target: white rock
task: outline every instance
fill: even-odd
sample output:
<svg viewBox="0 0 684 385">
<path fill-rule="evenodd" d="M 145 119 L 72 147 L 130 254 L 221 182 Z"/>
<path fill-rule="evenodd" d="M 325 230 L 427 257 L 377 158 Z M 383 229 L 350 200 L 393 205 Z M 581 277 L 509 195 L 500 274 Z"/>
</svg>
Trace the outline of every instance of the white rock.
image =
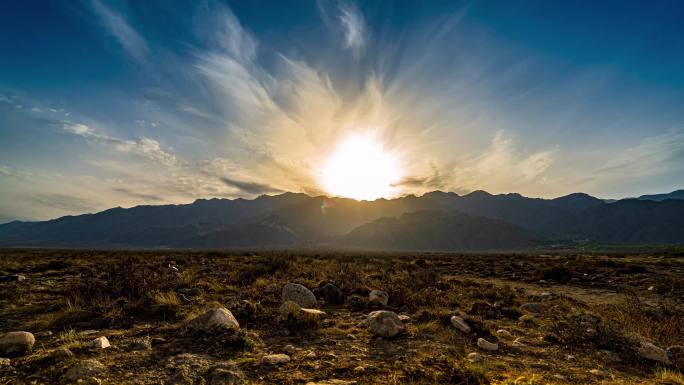
<svg viewBox="0 0 684 385">
<path fill-rule="evenodd" d="M 107 338 L 105 336 L 101 336 L 91 341 L 87 346 L 92 349 L 104 349 L 110 347 L 111 345 Z"/>
<path fill-rule="evenodd" d="M 477 342 L 477 346 L 482 349 L 490 351 L 494 351 L 498 350 L 498 345 L 499 344 L 490 342 L 482 338 L 478 338 Z"/>
<path fill-rule="evenodd" d="M 470 327 L 461 317 L 455 315 L 450 318 L 450 322 L 452 326 L 465 333 L 469 333 L 471 332 L 471 328 Z"/>
<path fill-rule="evenodd" d="M 20 331 L 6 333 L 0 340 L 0 352 L 7 356 L 17 356 L 29 353 L 35 343 L 35 339 L 34 335 L 28 332 Z"/>
<path fill-rule="evenodd" d="M 658 347 L 650 342 L 642 341 L 640 346 L 637 351 L 641 357 L 658 362 L 669 365 L 670 364 L 670 360 L 667 353 L 664 349 Z"/>
<path fill-rule="evenodd" d="M 368 316 L 368 324 L 371 331 L 374 335 L 386 338 L 394 337 L 404 331 L 404 326 L 396 313 L 384 310 L 371 312 Z"/>
<path fill-rule="evenodd" d="M 283 302 L 292 301 L 304 308 L 311 308 L 317 306 L 317 301 L 315 295 L 309 289 L 302 285 L 294 283 L 288 283 L 283 287 L 281 295 Z"/>
<path fill-rule="evenodd" d="M 198 330 L 208 330 L 216 328 L 220 328 L 239 329 L 240 327 L 238 322 L 230 311 L 225 308 L 214 308 L 216 309 L 211 309 L 190 321 L 189 326 L 191 329 Z"/>
<path fill-rule="evenodd" d="M 503 329 L 499 329 L 496 333 L 499 338 L 503 338 L 504 339 L 509 340 L 513 339 L 513 335 L 507 330 Z"/>
<path fill-rule="evenodd" d="M 377 305 L 386 306 L 388 303 L 389 295 L 387 292 L 379 290 L 372 290 L 369 294 L 369 304 L 373 305 Z"/>
<path fill-rule="evenodd" d="M 286 363 L 290 361 L 290 357 L 288 355 L 284 354 L 270 354 L 272 355 L 267 355 L 262 357 L 262 361 L 261 359 L 262 364 L 271 365 L 277 365 Z"/>
</svg>

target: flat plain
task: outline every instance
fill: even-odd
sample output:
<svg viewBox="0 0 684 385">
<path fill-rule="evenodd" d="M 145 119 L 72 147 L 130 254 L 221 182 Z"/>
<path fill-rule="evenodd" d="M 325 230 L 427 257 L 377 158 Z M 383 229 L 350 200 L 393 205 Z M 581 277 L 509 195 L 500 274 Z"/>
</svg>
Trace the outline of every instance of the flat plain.
<svg viewBox="0 0 684 385">
<path fill-rule="evenodd" d="M 35 335 L 35 344 L 23 354 L 4 354 L 0 368 L 0 384 L 92 383 L 97 384 L 275 384 L 684 384 L 684 260 L 683 252 L 644 253 L 464 254 L 436 253 L 392 253 L 297 250 L 269 250 L 226 252 L 27 250 L 0 250 L 0 332 L 25 331 Z M 324 312 L 309 312 L 283 307 L 283 288 L 290 283 L 302 284 L 317 297 L 313 307 Z M 382 336 L 368 316 L 378 310 L 390 311 L 400 319 L 397 336 Z M 239 323 L 239 329 L 206 321 L 213 309 L 227 309 Z M 373 289 L 387 293 L 387 304 L 381 299 Z"/>
</svg>

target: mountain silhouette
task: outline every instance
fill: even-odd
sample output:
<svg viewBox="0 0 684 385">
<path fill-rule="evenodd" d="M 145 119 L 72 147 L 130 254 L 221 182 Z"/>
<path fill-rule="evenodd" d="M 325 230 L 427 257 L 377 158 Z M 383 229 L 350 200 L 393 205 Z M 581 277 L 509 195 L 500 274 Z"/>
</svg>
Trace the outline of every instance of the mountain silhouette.
<svg viewBox="0 0 684 385">
<path fill-rule="evenodd" d="M 272 196 L 264 195 L 254 199 L 199 199 L 189 204 L 113 208 L 97 213 L 63 217 L 42 222 L 26 222 L 16 221 L 0 225 L 0 246 L 103 248 L 214 248 L 313 245 L 351 246 L 383 249 L 472 250 L 526 247 L 559 240 L 581 240 L 622 243 L 684 243 L 684 200 L 668 199 L 664 200 L 630 199 L 608 202 L 580 192 L 553 199 L 528 198 L 516 193 L 493 195 L 480 190 L 462 196 L 451 192 L 434 191 L 420 196 L 411 195 L 389 200 L 359 201 L 344 198 L 314 197 L 299 193 L 286 193 Z"/>
</svg>

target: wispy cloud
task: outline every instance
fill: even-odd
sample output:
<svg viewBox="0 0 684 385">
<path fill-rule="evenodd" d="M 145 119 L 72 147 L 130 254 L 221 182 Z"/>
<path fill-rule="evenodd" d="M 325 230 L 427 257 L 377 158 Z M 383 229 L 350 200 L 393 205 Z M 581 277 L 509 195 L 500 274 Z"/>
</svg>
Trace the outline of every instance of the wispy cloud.
<svg viewBox="0 0 684 385">
<path fill-rule="evenodd" d="M 175 165 L 177 160 L 175 155 L 163 149 L 157 140 L 146 137 L 141 137 L 134 140 L 123 139 L 104 134 L 84 124 L 67 122 L 61 125 L 62 130 L 71 134 L 85 138 L 94 140 L 111 146 L 118 151 L 126 153 L 131 153 L 154 161 L 167 166 Z"/>
<path fill-rule="evenodd" d="M 354 56 L 358 58 L 362 55 L 367 43 L 367 29 L 363 15 L 357 6 L 351 3 L 343 2 L 339 4 L 339 19 L 344 31 L 344 47 L 352 51 Z"/>
<path fill-rule="evenodd" d="M 91 5 L 93 10 L 100 19 L 102 25 L 106 28 L 108 32 L 112 34 L 126 51 L 136 60 L 142 63 L 146 62 L 149 51 L 148 45 L 146 41 L 141 35 L 136 32 L 126 20 L 123 15 L 105 4 L 100 0 L 91 0 Z"/>
</svg>

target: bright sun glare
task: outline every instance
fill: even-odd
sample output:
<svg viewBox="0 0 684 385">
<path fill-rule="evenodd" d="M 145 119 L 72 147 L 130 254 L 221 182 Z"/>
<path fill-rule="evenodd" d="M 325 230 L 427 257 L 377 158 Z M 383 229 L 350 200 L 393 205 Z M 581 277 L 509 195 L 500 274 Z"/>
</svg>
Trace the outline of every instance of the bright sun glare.
<svg viewBox="0 0 684 385">
<path fill-rule="evenodd" d="M 400 180 L 401 176 L 395 157 L 384 150 L 381 144 L 377 142 L 372 135 L 361 135 L 357 134 L 349 137 L 340 143 L 325 165 L 323 172 L 323 186 L 328 193 L 335 195 L 361 200 L 372 200 L 384 197 L 391 197 L 396 188 L 394 184 Z"/>
</svg>

